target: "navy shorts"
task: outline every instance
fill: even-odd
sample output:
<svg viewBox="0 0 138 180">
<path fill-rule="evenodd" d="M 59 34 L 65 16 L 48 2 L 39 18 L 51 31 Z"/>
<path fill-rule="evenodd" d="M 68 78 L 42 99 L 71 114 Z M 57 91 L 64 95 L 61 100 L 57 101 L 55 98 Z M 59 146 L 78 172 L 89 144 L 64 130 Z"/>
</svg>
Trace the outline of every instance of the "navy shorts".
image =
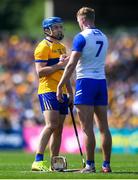
<svg viewBox="0 0 138 180">
<path fill-rule="evenodd" d="M 108 98 L 107 89 L 106 80 L 104 79 L 98 79 L 82 78 L 83 79 L 78 79 L 76 82 L 76 89 L 74 103 L 76 105 L 85 105 L 100 106 L 107 105 L 108 103 Z"/>
<path fill-rule="evenodd" d="M 55 110 L 60 112 L 60 114 L 68 114 L 68 100 L 67 95 L 64 94 L 63 97 L 64 102 L 62 103 L 61 103 L 57 100 L 56 93 L 54 92 L 50 92 L 41 94 L 38 95 L 39 99 L 42 112 L 46 110 Z"/>
</svg>

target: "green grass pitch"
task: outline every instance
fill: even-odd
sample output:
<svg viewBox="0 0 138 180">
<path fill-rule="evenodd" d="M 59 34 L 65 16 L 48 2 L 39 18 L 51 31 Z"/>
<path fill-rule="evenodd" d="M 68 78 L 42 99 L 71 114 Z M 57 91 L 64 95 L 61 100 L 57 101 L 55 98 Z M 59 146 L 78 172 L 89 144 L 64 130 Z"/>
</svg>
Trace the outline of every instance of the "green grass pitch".
<svg viewBox="0 0 138 180">
<path fill-rule="evenodd" d="M 96 160 L 96 173 L 86 174 L 77 173 L 73 172 L 64 173 L 58 172 L 52 172 L 48 173 L 44 172 L 31 172 L 30 168 L 35 156 L 34 154 L 24 153 L 26 152 L 12 151 L 14 152 L 8 151 L 9 152 L 0 151 L 0 179 L 138 179 L 138 154 L 112 154 L 111 166 L 112 168 L 112 173 L 104 174 L 100 172 L 102 160 L 102 156 L 100 153 L 96 153 L 95 162 Z M 66 156 L 68 164 L 68 168 L 71 169 L 81 168 L 82 164 L 80 155 L 72 154 L 67 154 L 63 156 Z M 49 154 L 47 152 L 45 155 L 45 160 L 48 156 L 48 164 L 50 164 Z"/>
</svg>

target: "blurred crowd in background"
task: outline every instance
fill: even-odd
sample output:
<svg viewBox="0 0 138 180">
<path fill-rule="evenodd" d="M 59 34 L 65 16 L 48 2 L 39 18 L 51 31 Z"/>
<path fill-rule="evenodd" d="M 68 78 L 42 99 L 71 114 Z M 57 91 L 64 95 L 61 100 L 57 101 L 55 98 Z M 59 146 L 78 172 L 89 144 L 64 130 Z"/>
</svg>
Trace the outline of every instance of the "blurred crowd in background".
<svg viewBox="0 0 138 180">
<path fill-rule="evenodd" d="M 35 47 L 39 40 L 35 40 L 24 37 L 25 38 L 21 38 L 16 35 L 11 36 L 5 36 L 1 37 L 0 42 L 0 129 L 6 130 L 11 129 L 18 129 L 19 127 L 32 126 L 39 124 L 43 124 L 44 122 L 37 95 L 37 91 L 38 81 L 33 60 L 34 59 L 33 54 Z M 138 60 L 138 37 L 136 34 L 122 33 L 120 35 L 116 35 L 108 36 L 109 40 L 109 46 L 106 64 L 107 81 L 109 89 L 109 108 L 108 112 L 109 122 L 110 127 L 119 128 L 134 128 L 138 127 Z M 65 39 L 64 43 L 69 50 L 71 47 L 71 39 Z M 71 119 L 69 115 L 65 123 L 69 126 L 71 123 Z M 72 84 L 74 85 L 75 79 Z"/>
</svg>

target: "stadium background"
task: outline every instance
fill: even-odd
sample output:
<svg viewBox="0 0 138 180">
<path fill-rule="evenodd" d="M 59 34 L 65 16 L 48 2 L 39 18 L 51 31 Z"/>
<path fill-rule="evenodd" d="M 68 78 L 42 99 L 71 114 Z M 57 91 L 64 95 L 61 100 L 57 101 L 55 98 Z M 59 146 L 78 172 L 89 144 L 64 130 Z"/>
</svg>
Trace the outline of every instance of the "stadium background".
<svg viewBox="0 0 138 180">
<path fill-rule="evenodd" d="M 115 0 L 117 1 L 101 0 L 78 0 L 74 1 L 60 0 L 60 2 L 55 0 L 19 0 L 1 0 L 0 3 L 0 83 L 0 149 L 24 149 L 28 151 L 34 152 L 37 145 L 37 141 L 38 135 L 43 125 L 43 117 L 41 113 L 37 96 L 37 82 L 38 84 L 33 62 L 33 52 L 36 45 L 44 36 L 41 26 L 42 18 L 53 15 L 60 16 L 65 20 L 65 37 L 64 42 L 68 49 L 68 54 L 70 51 L 72 39 L 75 33 L 79 32 L 79 28 L 75 21 L 76 19 L 75 14 L 78 9 L 83 6 L 87 6 L 94 7 L 96 11 L 96 25 L 104 31 L 108 36 L 110 45 L 109 47 L 106 64 L 106 68 L 109 90 L 109 111 L 108 109 L 109 124 L 113 138 L 113 152 L 138 153 L 138 75 L 138 25 L 137 21 L 138 17 L 137 8 L 137 1 L 129 2 Z M 78 153 L 78 148 L 74 132 L 72 126 L 70 115 L 66 119 L 61 150 L 63 152 Z M 95 125 L 97 144 L 97 151 L 100 151 L 100 142 L 99 133 Z M 84 150 L 82 135 L 77 118 L 76 116 L 80 140 L 83 150 Z M 72 84 L 75 85 L 75 80 L 72 76 Z M 74 110 L 74 114 L 76 114 L 75 109 Z"/>
</svg>

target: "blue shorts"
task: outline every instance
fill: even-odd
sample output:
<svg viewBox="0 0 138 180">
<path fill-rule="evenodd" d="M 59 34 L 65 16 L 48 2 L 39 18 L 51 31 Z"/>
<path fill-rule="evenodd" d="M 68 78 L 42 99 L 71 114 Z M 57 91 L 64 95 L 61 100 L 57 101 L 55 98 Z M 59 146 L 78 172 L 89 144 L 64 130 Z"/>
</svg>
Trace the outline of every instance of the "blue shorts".
<svg viewBox="0 0 138 180">
<path fill-rule="evenodd" d="M 100 106 L 107 105 L 108 103 L 108 98 L 107 89 L 106 80 L 104 79 L 98 79 L 82 78 L 83 79 L 78 79 L 76 82 L 76 89 L 74 103 L 76 105 L 85 105 Z"/>
<path fill-rule="evenodd" d="M 55 110 L 60 112 L 60 114 L 68 114 L 68 100 L 67 95 L 64 94 L 63 97 L 64 102 L 62 103 L 61 103 L 57 100 L 56 93 L 54 92 L 47 92 L 49 93 L 40 94 L 38 95 L 39 99 L 42 112 L 46 110 Z"/>
</svg>

